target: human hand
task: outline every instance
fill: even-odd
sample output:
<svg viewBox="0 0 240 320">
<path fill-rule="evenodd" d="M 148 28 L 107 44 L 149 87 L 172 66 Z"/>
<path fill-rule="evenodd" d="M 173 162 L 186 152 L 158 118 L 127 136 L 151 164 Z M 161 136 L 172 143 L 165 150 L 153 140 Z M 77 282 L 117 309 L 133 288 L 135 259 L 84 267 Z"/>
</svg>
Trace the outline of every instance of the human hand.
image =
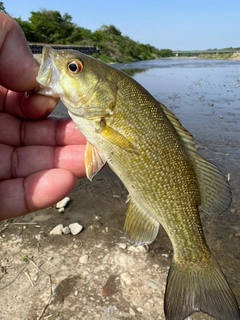
<svg viewBox="0 0 240 320">
<path fill-rule="evenodd" d="M 72 121 L 68 120 L 59 120 L 52 118 L 38 120 L 46 117 L 55 107 L 57 100 L 52 98 L 35 94 L 33 90 L 37 86 L 36 79 L 39 66 L 32 56 L 20 27 L 11 18 L 0 12 L 0 220 L 18 216 L 50 206 L 60 200 L 72 190 L 77 182 L 77 178 L 85 177 L 84 154 L 86 141 Z"/>
</svg>

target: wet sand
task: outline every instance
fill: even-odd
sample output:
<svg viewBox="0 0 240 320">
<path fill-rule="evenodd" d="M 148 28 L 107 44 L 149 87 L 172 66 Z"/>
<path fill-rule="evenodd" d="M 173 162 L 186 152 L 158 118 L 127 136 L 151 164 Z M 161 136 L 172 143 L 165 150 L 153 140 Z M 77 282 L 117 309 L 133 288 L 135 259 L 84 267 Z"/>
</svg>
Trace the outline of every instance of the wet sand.
<svg viewBox="0 0 240 320">
<path fill-rule="evenodd" d="M 80 180 L 77 188 L 70 193 L 71 202 L 64 213 L 60 213 L 53 207 L 0 224 L 0 295 L 1 317 L 6 320 L 19 319 L 29 320 L 38 319 L 70 320 L 81 319 L 136 319 L 140 320 L 151 319 L 157 320 L 164 319 L 163 310 L 163 298 L 167 274 L 172 254 L 171 242 L 161 227 L 157 240 L 147 248 L 133 248 L 124 238 L 123 227 L 126 208 L 125 200 L 128 193 L 119 180 L 107 166 L 90 182 L 86 179 Z M 206 158 L 219 166 L 223 173 L 229 176 L 233 195 L 233 202 L 228 211 L 221 215 L 209 215 L 201 213 L 204 230 L 209 246 L 219 262 L 240 303 L 240 139 L 240 74 L 238 64 L 228 67 L 212 65 L 195 67 L 179 65 L 169 65 L 161 67 L 152 67 L 150 63 L 137 63 L 137 73 L 132 72 L 135 78 L 141 83 L 159 100 L 167 105 L 180 119 L 183 124 L 195 137 L 198 147 L 198 152 Z M 69 235 L 49 236 L 50 230 L 58 224 L 68 225 L 73 222 L 79 222 L 84 226 L 84 230 L 76 236 Z M 59 116 L 66 115 L 66 109 L 60 104 L 53 114 Z M 195 314 L 191 319 L 212 319 L 206 315 Z M 83 256 L 87 256 L 86 260 L 81 260 Z"/>
</svg>

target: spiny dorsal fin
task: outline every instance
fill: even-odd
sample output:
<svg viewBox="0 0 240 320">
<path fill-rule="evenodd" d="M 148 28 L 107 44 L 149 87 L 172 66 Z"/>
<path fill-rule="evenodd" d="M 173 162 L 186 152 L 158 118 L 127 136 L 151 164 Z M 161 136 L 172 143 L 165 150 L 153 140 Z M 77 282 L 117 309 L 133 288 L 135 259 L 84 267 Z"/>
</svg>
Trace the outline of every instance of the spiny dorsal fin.
<svg viewBox="0 0 240 320">
<path fill-rule="evenodd" d="M 150 215 L 147 214 L 142 210 L 131 200 L 129 200 L 129 205 L 127 210 L 125 223 L 124 227 L 126 235 L 130 242 L 134 242 L 137 245 L 149 244 L 153 242 L 157 236 L 159 227 L 159 223 L 153 219 Z"/>
<path fill-rule="evenodd" d="M 228 209 L 230 205 L 231 201 L 231 193 L 229 185 L 226 178 L 217 167 L 212 164 L 196 153 L 195 145 L 193 138 L 189 132 L 182 126 L 180 122 L 175 115 L 162 104 L 160 102 L 160 106 L 182 140 L 184 145 L 193 165 L 194 170 L 197 178 L 200 190 L 201 197 L 201 201 L 200 208 L 204 211 L 208 213 L 221 213 Z"/>
</svg>

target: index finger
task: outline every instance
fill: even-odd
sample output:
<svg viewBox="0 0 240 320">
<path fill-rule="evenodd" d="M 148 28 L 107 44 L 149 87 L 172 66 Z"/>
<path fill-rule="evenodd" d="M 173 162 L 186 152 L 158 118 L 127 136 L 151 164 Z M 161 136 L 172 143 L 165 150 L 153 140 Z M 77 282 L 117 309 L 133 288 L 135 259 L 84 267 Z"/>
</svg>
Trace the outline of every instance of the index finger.
<svg viewBox="0 0 240 320">
<path fill-rule="evenodd" d="M 76 126 L 72 120 L 68 119 L 59 119 L 51 117 L 43 120 L 35 121 L 22 121 L 7 114 L 2 113 L 0 116 L 0 143 L 17 147 L 20 146 L 36 145 L 51 146 L 78 145 L 86 145 L 86 140 L 84 136 Z"/>
</svg>

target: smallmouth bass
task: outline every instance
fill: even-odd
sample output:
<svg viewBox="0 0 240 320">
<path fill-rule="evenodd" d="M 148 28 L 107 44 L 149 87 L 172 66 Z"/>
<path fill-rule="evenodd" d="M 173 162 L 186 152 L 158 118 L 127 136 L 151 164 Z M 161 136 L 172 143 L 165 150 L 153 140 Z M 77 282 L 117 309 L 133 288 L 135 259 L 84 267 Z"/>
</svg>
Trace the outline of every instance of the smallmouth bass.
<svg viewBox="0 0 240 320">
<path fill-rule="evenodd" d="M 224 276 L 216 260 L 211 253 L 205 240 L 199 215 L 199 208 L 210 213 L 221 213 L 229 207 L 231 200 L 231 193 L 225 177 L 215 166 L 196 154 L 192 137 L 182 126 L 172 112 L 154 98 L 137 82 L 122 72 L 93 58 L 73 50 L 54 50 L 50 47 L 45 46 L 37 80 L 40 84 L 37 93 L 59 97 L 67 108 L 71 117 L 86 138 L 85 165 L 87 177 L 91 180 L 106 162 L 123 182 L 129 192 L 128 205 L 124 227 L 128 239 L 136 244 L 149 244 L 156 238 L 160 224 L 164 227 L 172 243 L 174 253 L 167 280 L 164 308 L 166 320 L 183 320 L 195 311 L 203 311 L 220 320 L 240 320 L 240 315 L 237 301 Z"/>
</svg>

